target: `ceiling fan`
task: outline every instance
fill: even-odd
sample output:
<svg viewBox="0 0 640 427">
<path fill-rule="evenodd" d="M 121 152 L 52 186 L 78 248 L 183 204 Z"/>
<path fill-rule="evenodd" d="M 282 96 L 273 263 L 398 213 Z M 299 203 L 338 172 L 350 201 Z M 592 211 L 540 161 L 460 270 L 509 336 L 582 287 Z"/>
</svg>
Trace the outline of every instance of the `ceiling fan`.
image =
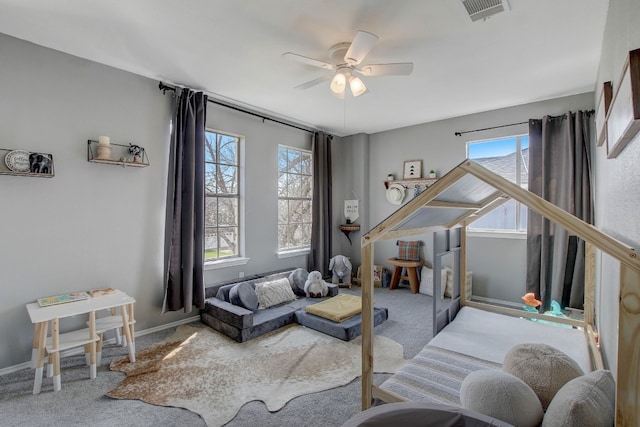
<svg viewBox="0 0 640 427">
<path fill-rule="evenodd" d="M 375 34 L 359 30 L 352 42 L 344 42 L 336 44 L 329 49 L 329 54 L 332 64 L 287 51 L 283 56 L 305 64 L 336 72 L 332 75 L 328 74 L 297 86 L 296 89 L 306 89 L 331 79 L 330 87 L 332 94 L 343 100 L 348 83 L 351 92 L 355 97 L 365 94 L 368 90 L 363 82 L 357 75 L 368 76 L 401 75 L 410 75 L 413 69 L 413 62 L 363 65 L 361 63 L 379 39 Z"/>
</svg>

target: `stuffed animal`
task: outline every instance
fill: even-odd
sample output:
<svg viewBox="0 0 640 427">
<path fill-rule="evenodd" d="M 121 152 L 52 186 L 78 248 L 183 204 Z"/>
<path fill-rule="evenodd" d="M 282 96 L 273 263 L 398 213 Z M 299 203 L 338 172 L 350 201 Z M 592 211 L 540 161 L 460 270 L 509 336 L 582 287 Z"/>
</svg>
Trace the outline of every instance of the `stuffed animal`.
<svg viewBox="0 0 640 427">
<path fill-rule="evenodd" d="M 330 259 L 329 268 L 332 272 L 332 283 L 336 284 L 340 283 L 341 280 L 343 284 L 351 286 L 352 265 L 350 261 L 346 256 L 341 255 L 337 255 Z"/>
<path fill-rule="evenodd" d="M 306 297 L 314 298 L 318 298 L 325 297 L 328 293 L 328 286 L 324 281 L 320 272 L 318 271 L 313 271 L 308 274 L 307 280 L 304 285 L 304 289 Z"/>
</svg>

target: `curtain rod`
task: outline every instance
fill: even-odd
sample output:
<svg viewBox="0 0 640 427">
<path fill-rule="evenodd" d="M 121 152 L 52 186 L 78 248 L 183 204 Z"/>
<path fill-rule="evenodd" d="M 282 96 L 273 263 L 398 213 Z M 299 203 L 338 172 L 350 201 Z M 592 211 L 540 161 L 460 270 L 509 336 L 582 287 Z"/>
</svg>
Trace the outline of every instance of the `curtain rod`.
<svg viewBox="0 0 640 427">
<path fill-rule="evenodd" d="M 463 134 L 476 132 L 495 129 L 500 128 L 513 126 L 530 123 L 528 122 L 530 121 L 524 121 L 526 122 L 521 122 L 502 125 L 473 130 L 457 132 L 453 133 L 457 136 L 461 136 Z M 591 109 L 593 110 L 589 110 L 585 111 L 585 114 L 590 115 L 594 114 L 595 110 Z M 557 116 L 560 117 L 562 116 Z"/>
<path fill-rule="evenodd" d="M 210 102 L 230 109 L 250 115 L 256 117 L 260 118 L 264 121 L 267 120 L 283 125 L 287 126 L 310 133 L 315 133 L 316 131 L 309 129 L 301 127 L 269 117 L 247 110 L 215 100 L 211 98 L 207 98 L 208 102 Z M 178 90 L 176 87 L 172 87 L 167 85 L 162 82 L 159 82 L 159 88 L 165 95 L 167 91 L 173 91 L 174 93 Z"/>
<path fill-rule="evenodd" d="M 528 121 L 524 121 L 526 122 L 521 122 L 502 125 L 473 130 L 457 132 L 453 133 L 457 136 L 460 136 L 464 134 L 488 130 L 500 128 L 514 126 L 528 123 Z"/>
</svg>

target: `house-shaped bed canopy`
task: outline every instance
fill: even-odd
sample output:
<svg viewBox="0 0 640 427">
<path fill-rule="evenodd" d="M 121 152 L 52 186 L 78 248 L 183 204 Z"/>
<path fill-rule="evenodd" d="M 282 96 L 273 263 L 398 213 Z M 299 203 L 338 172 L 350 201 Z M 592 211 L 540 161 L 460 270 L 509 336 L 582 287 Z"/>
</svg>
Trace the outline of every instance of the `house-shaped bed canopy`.
<svg viewBox="0 0 640 427">
<path fill-rule="evenodd" d="M 458 256 L 454 265 L 456 280 L 461 283 L 458 304 L 471 306 L 505 314 L 523 316 L 523 311 L 493 306 L 467 300 L 464 285 L 465 275 L 457 273 L 466 271 L 465 227 L 511 198 L 517 201 L 586 242 L 584 321 L 568 320 L 564 322 L 583 328 L 591 350 L 594 367 L 603 367 L 594 328 L 595 258 L 598 250 L 607 254 L 620 263 L 620 285 L 616 388 L 616 425 L 635 425 L 636 420 L 640 418 L 640 340 L 640 262 L 634 250 L 549 202 L 490 171 L 470 160 L 466 160 L 369 231 L 361 238 L 362 263 L 362 409 L 367 409 L 375 396 L 389 402 L 387 392 L 373 384 L 373 271 L 374 243 L 380 240 L 394 239 L 443 230 L 457 230 L 456 239 L 459 243 L 456 252 Z M 543 314 L 527 313 L 533 318 L 546 318 Z M 453 309 L 447 321 L 452 320 L 457 310 Z"/>
</svg>

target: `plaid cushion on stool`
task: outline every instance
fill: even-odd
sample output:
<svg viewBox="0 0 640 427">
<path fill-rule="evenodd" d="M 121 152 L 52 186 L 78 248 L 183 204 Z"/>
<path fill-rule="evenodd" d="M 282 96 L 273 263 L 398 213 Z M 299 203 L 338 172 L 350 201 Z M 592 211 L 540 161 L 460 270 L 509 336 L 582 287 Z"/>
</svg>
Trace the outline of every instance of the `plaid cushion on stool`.
<svg viewBox="0 0 640 427">
<path fill-rule="evenodd" d="M 402 260 L 413 261 L 420 261 L 420 256 L 419 249 L 423 242 L 421 241 L 400 241 L 400 240 L 396 242 L 399 247 L 398 259 Z"/>
</svg>

